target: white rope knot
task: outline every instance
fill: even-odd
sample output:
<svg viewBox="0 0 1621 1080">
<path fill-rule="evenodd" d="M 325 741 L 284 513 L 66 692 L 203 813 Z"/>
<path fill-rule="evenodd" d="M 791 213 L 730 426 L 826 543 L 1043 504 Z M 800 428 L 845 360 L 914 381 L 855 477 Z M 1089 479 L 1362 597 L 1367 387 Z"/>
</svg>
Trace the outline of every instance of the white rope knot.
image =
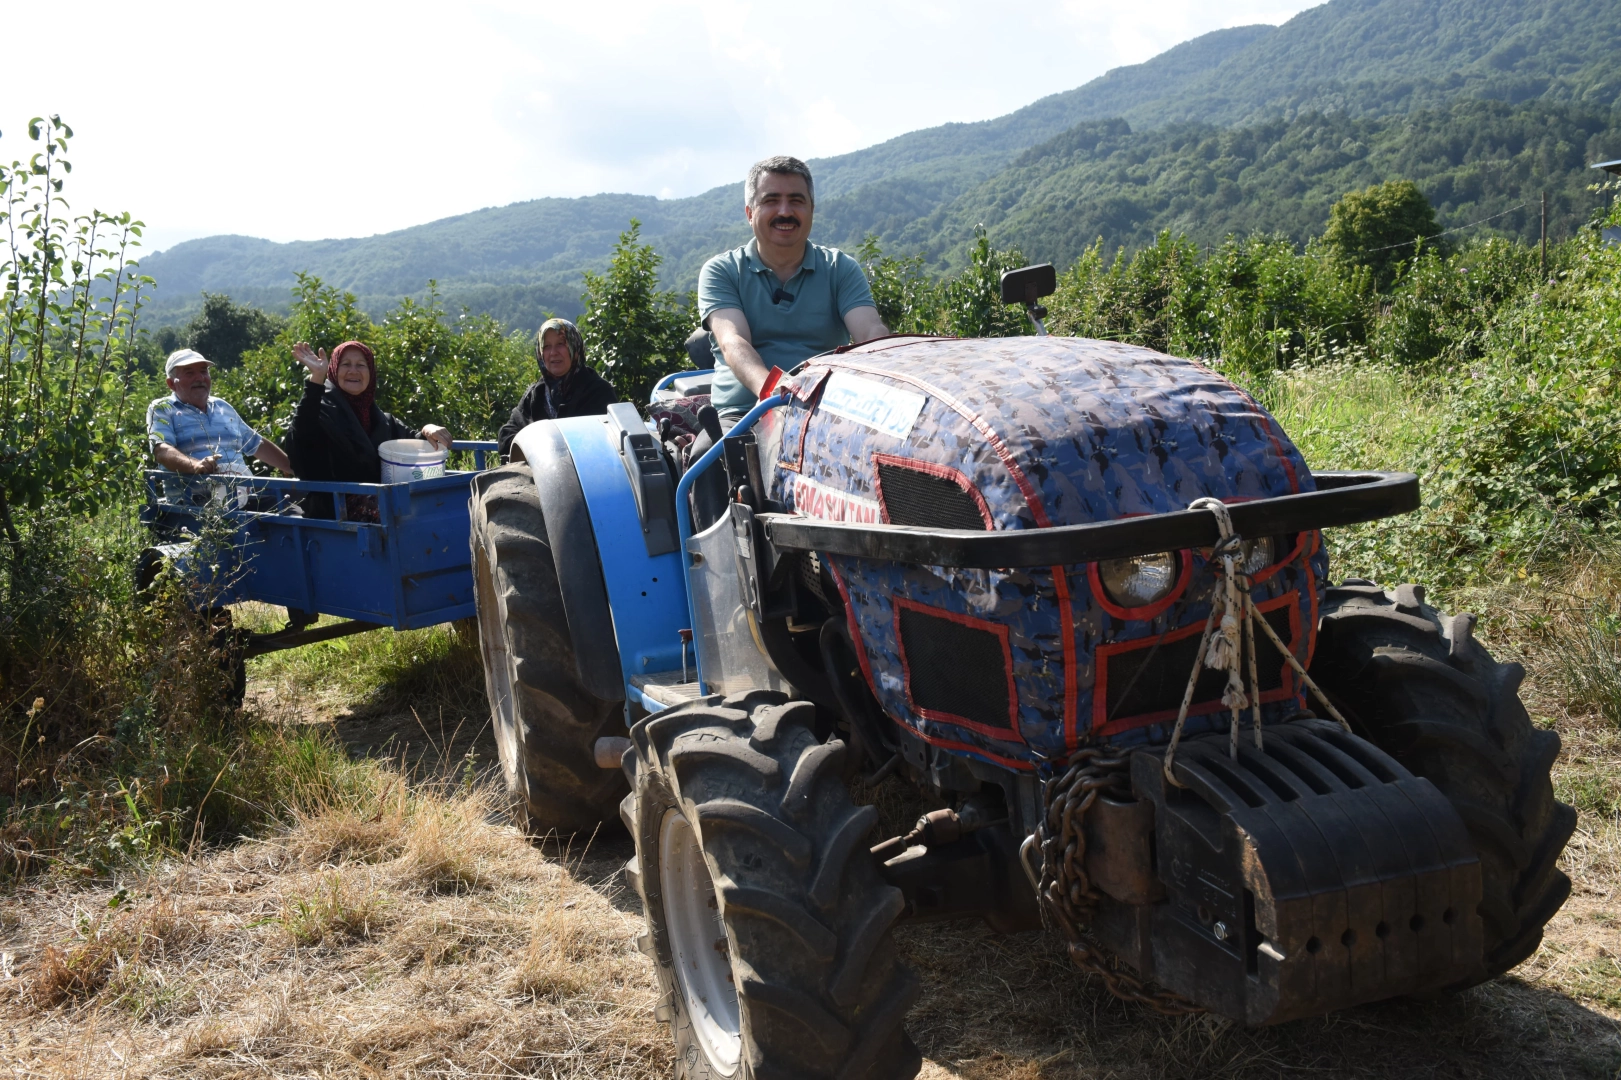
<svg viewBox="0 0 1621 1080">
<path fill-rule="evenodd" d="M 1254 630 L 1257 625 L 1334 719 L 1349 733 L 1352 728 L 1310 677 L 1294 653 L 1259 614 L 1251 594 L 1251 583 L 1241 564 L 1243 540 L 1233 529 L 1229 507 L 1219 498 L 1203 497 L 1190 502 L 1189 510 L 1208 510 L 1215 516 L 1219 538 L 1210 553 L 1217 579 L 1210 611 L 1183 696 L 1163 766 L 1167 781 L 1178 787 L 1184 786 L 1173 774 L 1174 755 L 1182 734 L 1200 673 L 1206 669 L 1226 672 L 1226 684 L 1220 702 L 1231 712 L 1229 755 L 1237 760 L 1242 709 L 1251 709 L 1254 744 L 1258 750 L 1263 749 L 1262 725 Z"/>
</svg>

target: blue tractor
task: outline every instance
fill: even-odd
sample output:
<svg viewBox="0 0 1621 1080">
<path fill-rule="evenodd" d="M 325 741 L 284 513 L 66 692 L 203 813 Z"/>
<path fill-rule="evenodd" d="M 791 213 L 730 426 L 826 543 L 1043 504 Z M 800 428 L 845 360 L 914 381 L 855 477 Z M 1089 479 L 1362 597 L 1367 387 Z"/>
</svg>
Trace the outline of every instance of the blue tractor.
<svg viewBox="0 0 1621 1080">
<path fill-rule="evenodd" d="M 919 989 L 890 940 L 897 922 L 980 917 L 1002 931 L 1049 926 L 1116 993 L 1168 1012 L 1207 1010 L 1253 1026 L 1480 982 L 1527 959 L 1571 886 L 1555 863 L 1576 822 L 1549 783 L 1559 738 L 1532 725 L 1517 695 L 1521 667 L 1495 661 L 1473 636 L 1474 616 L 1440 614 L 1417 586 L 1331 580 L 1322 530 L 1416 509 L 1418 482 L 1411 474 L 1313 472 L 1275 420 L 1241 389 L 1200 363 L 1125 344 L 1044 335 L 1009 339 L 885 338 L 812 358 L 684 469 L 672 441 L 628 403 L 599 416 L 533 424 L 517 437 L 521 461 L 472 478 L 472 559 L 481 643 L 505 778 L 533 833 L 591 831 L 617 815 L 636 842 L 626 873 L 645 905 L 646 933 L 682 1078 L 912 1077 L 921 1060 L 903 1025 Z M 881 836 L 878 811 L 857 796 L 902 779 L 935 808 L 902 835 Z M 1031 267 L 1004 278 L 1004 300 L 1025 303 L 1038 327 L 1052 268 Z M 703 389 L 699 371 L 654 396 Z"/>
</svg>

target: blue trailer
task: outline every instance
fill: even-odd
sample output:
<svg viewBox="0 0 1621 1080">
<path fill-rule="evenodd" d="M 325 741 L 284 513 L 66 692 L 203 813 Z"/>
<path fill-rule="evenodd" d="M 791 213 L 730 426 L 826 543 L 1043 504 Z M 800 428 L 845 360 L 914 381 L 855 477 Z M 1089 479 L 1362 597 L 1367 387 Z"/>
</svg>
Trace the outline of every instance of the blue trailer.
<svg viewBox="0 0 1621 1080">
<path fill-rule="evenodd" d="M 1476 983 L 1527 958 L 1570 888 L 1556 861 L 1576 822 L 1549 782 L 1558 736 L 1532 725 L 1516 693 L 1520 674 L 1473 639 L 1474 616 L 1440 614 L 1417 586 L 1330 581 L 1323 530 L 1415 510 L 1416 476 L 1313 471 L 1268 411 L 1208 365 L 1121 343 L 1045 336 L 1039 300 L 1055 288 L 1051 266 L 1005 275 L 1002 299 L 1027 305 L 1039 335 L 987 341 L 896 335 L 810 358 L 728 432 L 700 413 L 714 447 L 688 464 L 677 432 L 624 403 L 599 416 L 534 423 L 516 436 L 514 463 L 474 476 L 470 517 L 474 590 L 489 699 L 507 785 L 535 834 L 591 832 L 618 818 L 636 842 L 625 876 L 640 895 L 678 1078 L 909 1078 L 920 1064 L 903 1024 L 919 988 L 890 941 L 895 922 L 980 916 L 999 929 L 1056 928 L 1073 960 L 1123 997 L 1169 1012 L 1212 1011 L 1252 1026 Z M 939 810 L 874 845 L 879 813 L 852 791 L 886 782 L 911 783 Z M 658 387 L 654 399 L 701 391 L 702 372 Z"/>
<path fill-rule="evenodd" d="M 250 635 L 244 643 L 244 657 L 383 627 L 404 631 L 475 616 L 469 545 L 468 497 L 470 478 L 496 460 L 494 441 L 458 441 L 452 449 L 473 454 L 474 471 L 449 470 L 442 476 L 396 484 L 324 483 L 272 477 L 183 477 L 155 469 L 146 473 L 147 495 L 141 518 L 162 540 L 142 562 L 145 577 L 166 561 L 180 564 L 207 606 L 219 607 L 248 599 L 283 607 L 312 618 L 322 613 L 345 621 L 311 630 L 297 625 L 275 633 Z M 316 492 L 374 498 L 377 522 L 345 520 L 345 498 L 334 497 L 336 520 L 316 519 L 285 511 L 291 500 Z M 273 508 L 268 513 L 245 508 L 260 505 Z"/>
</svg>

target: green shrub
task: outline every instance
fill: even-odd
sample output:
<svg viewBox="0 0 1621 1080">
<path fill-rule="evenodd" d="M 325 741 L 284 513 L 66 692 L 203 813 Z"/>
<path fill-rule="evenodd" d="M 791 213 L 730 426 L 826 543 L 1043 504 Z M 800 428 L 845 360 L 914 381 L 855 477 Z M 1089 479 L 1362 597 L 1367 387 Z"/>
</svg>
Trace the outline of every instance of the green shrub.
<svg viewBox="0 0 1621 1080">
<path fill-rule="evenodd" d="M 133 433 L 140 421 L 135 378 L 136 316 L 149 278 L 140 275 L 133 255 L 142 225 L 127 214 L 111 215 L 95 210 L 73 217 L 62 191 L 71 167 L 66 154 L 72 130 L 55 116 L 29 122 L 29 137 L 38 147 L 28 163 L 0 164 L 0 533 L 15 560 L 21 540 L 19 514 L 59 502 L 85 514 L 129 497 L 143 444 Z"/>
<path fill-rule="evenodd" d="M 1375 286 L 1382 292 L 1394 281 L 1403 264 L 1418 256 L 1421 242 L 1440 233 L 1433 209 L 1417 185 L 1409 180 L 1393 180 L 1343 195 L 1330 209 L 1329 220 L 1322 238 L 1324 248 L 1337 260 L 1347 266 L 1361 266 L 1372 272 Z"/>
<path fill-rule="evenodd" d="M 538 373 L 524 334 L 509 334 L 488 315 L 448 317 L 431 282 L 425 303 L 406 298 L 376 325 L 357 307 L 354 296 L 308 275 L 300 275 L 288 324 L 273 343 L 246 352 L 239 367 L 219 374 L 215 393 L 233 404 L 246 421 L 274 441 L 283 437 L 304 387 L 306 371 L 291 358 L 292 345 L 300 340 L 327 351 L 345 340 L 361 340 L 373 348 L 378 368 L 377 403 L 410 425 L 437 423 L 447 427 L 457 439 L 491 439 Z"/>
<path fill-rule="evenodd" d="M 1001 337 L 1031 334 L 1034 330 L 1022 307 L 1001 304 L 1000 279 L 1002 273 L 1027 265 L 1019 249 L 1001 250 L 992 248 L 983 226 L 976 228 L 976 240 L 970 251 L 968 264 L 959 275 L 945 283 L 937 294 L 942 310 L 938 324 L 942 332 L 957 337 Z"/>
<path fill-rule="evenodd" d="M 686 368 L 690 361 L 683 342 L 698 324 L 695 295 L 679 296 L 673 291 L 658 291 L 658 268 L 662 260 L 652 246 L 639 240 L 640 221 L 632 218 L 628 230 L 620 234 L 606 274 L 586 272 L 582 314 L 578 323 L 591 365 L 611 383 L 622 401 L 645 402 L 656 380 L 663 375 Z"/>
<path fill-rule="evenodd" d="M 1533 248 L 1500 239 L 1489 239 L 1448 258 L 1431 248 L 1404 268 L 1389 299 L 1388 310 L 1377 322 L 1372 345 L 1378 354 L 1399 363 L 1411 365 L 1435 363 L 1454 370 L 1485 355 L 1505 306 L 1536 287 L 1538 279 L 1538 254 Z"/>
<path fill-rule="evenodd" d="M 885 255 L 875 235 L 869 235 L 855 252 L 867 276 L 879 316 L 890 331 L 899 334 L 932 334 L 940 331 L 941 286 L 924 271 L 924 258 L 919 254 L 904 259 Z"/>
</svg>

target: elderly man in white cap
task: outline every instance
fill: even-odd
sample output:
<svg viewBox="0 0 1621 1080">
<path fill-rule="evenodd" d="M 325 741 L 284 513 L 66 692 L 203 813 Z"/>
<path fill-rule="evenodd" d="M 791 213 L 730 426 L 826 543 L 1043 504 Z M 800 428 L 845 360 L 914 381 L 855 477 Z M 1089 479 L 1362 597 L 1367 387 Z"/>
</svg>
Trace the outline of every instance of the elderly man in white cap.
<svg viewBox="0 0 1621 1080">
<path fill-rule="evenodd" d="M 146 421 L 149 442 L 155 462 L 166 471 L 187 475 L 226 474 L 249 475 L 246 456 L 253 456 L 286 476 L 294 475 L 286 452 L 250 428 L 228 402 L 211 396 L 211 362 L 192 349 L 181 349 L 169 354 L 165 367 L 166 381 L 172 395 L 154 400 L 148 407 Z"/>
</svg>

